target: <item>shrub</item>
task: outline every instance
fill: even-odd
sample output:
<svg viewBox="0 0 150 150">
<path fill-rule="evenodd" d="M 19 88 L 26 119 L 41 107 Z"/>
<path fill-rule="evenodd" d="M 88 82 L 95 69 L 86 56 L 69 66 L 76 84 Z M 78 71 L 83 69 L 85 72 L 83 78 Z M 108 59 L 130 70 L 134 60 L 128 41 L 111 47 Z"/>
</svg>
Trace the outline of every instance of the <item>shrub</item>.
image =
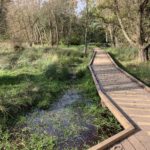
<svg viewBox="0 0 150 150">
<path fill-rule="evenodd" d="M 117 57 L 117 59 L 124 61 L 131 60 L 133 60 L 138 57 L 138 50 L 134 48 L 128 48 L 130 47 L 125 48 L 127 47 L 124 47 L 120 48 L 113 48 L 115 49 L 112 48 L 108 49 L 109 52 L 113 54 L 113 55 Z"/>
<path fill-rule="evenodd" d="M 49 47 L 45 47 L 47 48 L 44 48 L 44 52 L 47 53 L 53 49 Z"/>
<path fill-rule="evenodd" d="M 68 49 L 70 50 L 66 49 L 60 49 L 62 50 L 58 50 L 56 51 L 59 56 L 65 56 L 69 57 L 67 56 L 72 57 L 83 57 L 83 55 L 82 51 L 80 52 L 81 51 L 77 51 L 73 49 Z"/>
<path fill-rule="evenodd" d="M 87 67 L 85 66 L 80 66 L 82 67 L 77 68 L 76 74 L 77 78 L 81 78 L 84 77 Z"/>
<path fill-rule="evenodd" d="M 48 97 L 43 100 L 40 100 L 37 106 L 39 107 L 37 108 L 44 109 L 48 109 L 50 105 L 50 99 Z"/>
<path fill-rule="evenodd" d="M 82 39 L 77 35 L 72 35 L 69 40 L 67 36 L 67 38 L 62 40 L 62 43 L 66 45 L 69 45 L 67 44 L 72 45 L 80 45 L 82 43 Z"/>
<path fill-rule="evenodd" d="M 12 42 L 13 42 L 12 45 L 13 43 L 13 47 L 15 51 L 20 51 L 24 50 L 23 44 L 22 40 L 18 38 L 14 38 Z"/>
<path fill-rule="evenodd" d="M 67 66 L 61 63 L 56 63 L 54 64 L 50 64 L 47 68 L 45 72 L 46 77 L 50 79 L 53 79 L 58 80 L 56 79 L 60 80 L 67 79 L 69 76 L 69 71 Z"/>
</svg>

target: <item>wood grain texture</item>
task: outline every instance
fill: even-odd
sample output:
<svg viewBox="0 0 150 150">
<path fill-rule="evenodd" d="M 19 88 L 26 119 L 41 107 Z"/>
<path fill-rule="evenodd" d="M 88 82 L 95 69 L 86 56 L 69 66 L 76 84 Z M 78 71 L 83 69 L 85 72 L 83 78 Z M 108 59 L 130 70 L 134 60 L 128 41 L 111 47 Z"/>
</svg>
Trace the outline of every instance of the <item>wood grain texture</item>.
<svg viewBox="0 0 150 150">
<path fill-rule="evenodd" d="M 114 139 L 115 142 L 116 143 L 112 142 L 113 138 L 111 140 L 111 142 L 105 141 L 101 144 L 109 144 L 100 149 L 101 143 L 90 149 L 93 150 L 103 149 L 120 150 L 150 150 L 150 94 L 150 88 L 145 85 L 117 66 L 117 65 L 112 59 L 106 52 L 102 50 L 97 48 L 94 56 L 89 68 L 90 68 L 91 72 L 99 94 L 102 100 L 105 105 L 114 115 L 123 126 L 125 130 L 124 132 L 131 127 L 136 128 L 136 132 L 128 134 L 128 136 L 122 136 L 116 135 L 120 138 Z"/>
</svg>

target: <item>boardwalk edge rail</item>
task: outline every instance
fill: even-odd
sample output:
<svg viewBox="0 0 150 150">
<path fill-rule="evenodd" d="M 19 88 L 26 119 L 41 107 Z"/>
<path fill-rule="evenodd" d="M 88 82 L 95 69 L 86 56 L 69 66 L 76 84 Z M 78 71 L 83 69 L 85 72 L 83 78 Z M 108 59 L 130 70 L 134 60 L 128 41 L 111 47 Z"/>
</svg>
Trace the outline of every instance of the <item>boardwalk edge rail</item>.
<svg viewBox="0 0 150 150">
<path fill-rule="evenodd" d="M 109 53 L 106 52 L 107 55 L 111 61 L 115 66 L 115 67 L 123 73 L 129 78 L 133 81 L 137 83 L 142 87 L 149 92 L 150 92 L 150 87 L 149 87 L 139 80 L 124 70 L 120 68 L 112 58 Z"/>
<path fill-rule="evenodd" d="M 124 130 L 113 136 L 94 146 L 88 149 L 91 150 L 103 150 L 112 146 L 118 142 L 124 139 L 134 133 L 136 129 L 132 123 L 129 120 L 117 107 L 103 89 L 102 85 L 101 84 L 97 79 L 94 71 L 92 67 L 93 62 L 98 51 L 94 50 L 92 58 L 88 66 L 90 71 L 92 75 L 92 77 L 96 86 L 96 88 L 100 97 L 101 97 L 101 100 L 105 105 L 112 113 L 122 126 L 123 126 Z M 143 86 L 148 90 L 150 89 L 142 83 L 136 79 L 133 78 L 135 77 L 130 77 L 132 75 L 129 75 L 120 68 L 117 65 L 113 60 L 110 55 L 106 52 L 112 62 L 119 70 L 123 72 L 128 76 L 133 80 L 137 82 L 142 86 Z"/>
</svg>

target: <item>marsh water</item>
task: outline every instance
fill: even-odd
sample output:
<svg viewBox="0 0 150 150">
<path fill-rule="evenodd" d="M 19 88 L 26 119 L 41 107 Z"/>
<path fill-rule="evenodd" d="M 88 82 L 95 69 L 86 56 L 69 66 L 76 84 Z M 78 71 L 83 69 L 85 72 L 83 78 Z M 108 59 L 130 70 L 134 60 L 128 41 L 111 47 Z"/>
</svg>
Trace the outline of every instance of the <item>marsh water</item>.
<svg viewBox="0 0 150 150">
<path fill-rule="evenodd" d="M 47 134 L 56 138 L 57 140 L 56 149 L 62 150 L 65 149 L 70 149 L 74 148 L 81 149 L 86 145 L 90 145 L 94 143 L 94 142 L 98 140 L 98 132 L 96 126 L 92 125 L 91 123 L 93 119 L 92 115 L 90 116 L 86 115 L 86 114 L 85 110 L 84 112 L 81 106 L 85 106 L 86 105 L 90 106 L 92 102 L 91 100 L 85 100 L 81 95 L 79 91 L 73 89 L 67 91 L 64 94 L 57 102 L 53 104 L 49 110 L 35 110 L 34 112 L 30 113 L 26 116 L 26 127 L 33 133 L 43 134 Z"/>
</svg>

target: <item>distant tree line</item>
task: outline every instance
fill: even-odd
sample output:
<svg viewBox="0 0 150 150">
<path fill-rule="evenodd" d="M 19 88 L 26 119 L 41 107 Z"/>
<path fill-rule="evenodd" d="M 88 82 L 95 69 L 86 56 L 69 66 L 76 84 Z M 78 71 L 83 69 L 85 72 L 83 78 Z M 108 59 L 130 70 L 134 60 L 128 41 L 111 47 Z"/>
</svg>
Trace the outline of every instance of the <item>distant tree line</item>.
<svg viewBox="0 0 150 150">
<path fill-rule="evenodd" d="M 31 47 L 34 44 L 48 44 L 51 46 L 57 45 L 63 43 L 67 45 L 74 45 L 85 44 L 85 54 L 87 50 L 87 44 L 90 43 L 105 43 L 105 45 L 110 45 L 113 47 L 120 47 L 123 45 L 131 45 L 139 50 L 139 57 L 141 61 L 148 61 L 149 59 L 148 51 L 150 48 L 150 0 L 80 0 L 85 2 L 86 6 L 80 15 L 77 15 L 76 10 L 77 4 L 77 0 L 0 0 L 0 38 L 8 38 L 15 42 L 16 41 L 21 43 L 24 42 L 28 43 Z"/>
<path fill-rule="evenodd" d="M 0 27 L 1 28 L 0 33 L 2 35 L 9 35 L 9 38 L 13 41 L 21 42 L 25 42 L 29 43 L 30 46 L 35 43 L 42 44 L 48 43 L 50 46 L 57 45 L 62 42 L 63 43 L 68 45 L 69 46 L 71 44 L 75 45 L 84 44 L 84 36 L 85 28 L 87 25 L 85 18 L 86 17 L 86 13 L 82 13 L 84 15 L 79 17 L 76 13 L 77 1 L 75 0 L 45 0 L 47 1 L 41 0 L 1 0 L 0 15 L 1 22 Z"/>
</svg>

